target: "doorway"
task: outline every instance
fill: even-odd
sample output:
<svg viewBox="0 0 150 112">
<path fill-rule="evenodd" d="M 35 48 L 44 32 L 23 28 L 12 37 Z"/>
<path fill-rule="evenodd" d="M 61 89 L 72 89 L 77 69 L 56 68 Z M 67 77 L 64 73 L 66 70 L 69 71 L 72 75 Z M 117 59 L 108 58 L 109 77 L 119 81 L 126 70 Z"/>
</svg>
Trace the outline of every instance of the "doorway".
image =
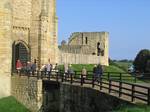
<svg viewBox="0 0 150 112">
<path fill-rule="evenodd" d="M 28 60 L 29 62 L 30 60 L 30 51 L 28 46 L 23 42 L 14 42 L 12 48 L 12 71 L 14 72 L 16 69 L 16 63 L 18 59 L 20 60 L 23 66 L 26 66 Z"/>
</svg>

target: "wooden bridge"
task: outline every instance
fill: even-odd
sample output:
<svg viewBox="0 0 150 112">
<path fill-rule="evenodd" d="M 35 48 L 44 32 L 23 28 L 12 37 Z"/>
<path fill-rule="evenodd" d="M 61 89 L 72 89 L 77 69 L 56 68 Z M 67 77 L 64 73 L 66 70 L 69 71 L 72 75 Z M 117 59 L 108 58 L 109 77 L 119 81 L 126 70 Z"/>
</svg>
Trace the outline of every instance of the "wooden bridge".
<svg viewBox="0 0 150 112">
<path fill-rule="evenodd" d="M 36 71 L 34 74 L 32 73 L 21 72 L 17 75 L 21 76 L 19 77 L 24 76 L 31 78 L 29 77 L 34 77 L 38 79 L 46 80 L 50 80 L 64 83 L 73 85 L 77 85 L 81 86 L 95 89 L 100 91 L 117 97 L 130 102 L 134 103 L 138 102 L 148 104 L 146 105 L 150 105 L 150 87 L 149 87 L 145 85 L 145 86 L 138 84 L 135 83 L 137 78 L 136 79 L 136 76 L 123 75 L 127 73 L 106 72 L 99 78 L 99 82 L 98 83 L 95 79 L 97 78 L 91 73 L 93 72 L 88 72 L 88 75 L 86 75 L 86 79 L 81 73 L 82 72 L 77 71 L 73 74 L 65 75 L 66 74 L 62 71 L 56 72 L 54 71 L 50 73 L 51 72 L 41 71 Z M 129 78 L 134 81 L 133 82 L 129 82 L 122 80 L 125 78 Z M 113 74 L 117 74 L 116 76 Z"/>
</svg>

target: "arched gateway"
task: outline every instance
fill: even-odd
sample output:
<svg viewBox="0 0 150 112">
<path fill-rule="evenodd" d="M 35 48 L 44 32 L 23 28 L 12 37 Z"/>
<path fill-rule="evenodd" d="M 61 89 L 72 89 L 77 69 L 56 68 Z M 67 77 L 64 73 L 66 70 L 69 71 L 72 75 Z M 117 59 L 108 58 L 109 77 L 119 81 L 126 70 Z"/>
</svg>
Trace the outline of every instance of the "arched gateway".
<svg viewBox="0 0 150 112">
<path fill-rule="evenodd" d="M 28 60 L 29 62 L 30 60 L 30 48 L 29 47 L 25 42 L 21 41 L 15 41 L 12 46 L 12 69 L 14 72 L 16 68 L 14 67 L 16 67 L 16 63 L 18 59 L 21 61 L 24 66 L 26 66 Z"/>
</svg>

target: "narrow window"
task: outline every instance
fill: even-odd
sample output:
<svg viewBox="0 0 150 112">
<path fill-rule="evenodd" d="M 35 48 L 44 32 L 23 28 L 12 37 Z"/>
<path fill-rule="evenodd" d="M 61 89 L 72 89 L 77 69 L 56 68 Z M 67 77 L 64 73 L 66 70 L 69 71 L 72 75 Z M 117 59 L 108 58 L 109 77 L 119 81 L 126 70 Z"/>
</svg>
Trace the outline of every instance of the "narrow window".
<svg viewBox="0 0 150 112">
<path fill-rule="evenodd" d="M 88 44 L 88 40 L 86 36 L 86 38 L 85 43 Z"/>
</svg>

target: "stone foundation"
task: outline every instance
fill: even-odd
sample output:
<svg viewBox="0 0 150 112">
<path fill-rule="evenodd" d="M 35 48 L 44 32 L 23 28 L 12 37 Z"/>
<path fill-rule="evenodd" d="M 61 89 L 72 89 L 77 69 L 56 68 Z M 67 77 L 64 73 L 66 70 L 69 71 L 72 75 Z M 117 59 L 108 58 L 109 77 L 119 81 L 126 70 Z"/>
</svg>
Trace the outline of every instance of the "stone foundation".
<svg viewBox="0 0 150 112">
<path fill-rule="evenodd" d="M 9 76 L 1 76 L 0 79 L 0 98 L 10 96 L 10 83 L 11 81 Z"/>
<path fill-rule="evenodd" d="M 20 103 L 24 104 L 27 108 L 33 112 L 37 112 L 41 107 L 42 105 L 42 80 L 38 80 L 35 78 L 21 77 L 17 76 L 13 76 L 11 80 L 12 80 L 11 85 L 11 89 L 12 87 L 11 93 Z"/>
</svg>

